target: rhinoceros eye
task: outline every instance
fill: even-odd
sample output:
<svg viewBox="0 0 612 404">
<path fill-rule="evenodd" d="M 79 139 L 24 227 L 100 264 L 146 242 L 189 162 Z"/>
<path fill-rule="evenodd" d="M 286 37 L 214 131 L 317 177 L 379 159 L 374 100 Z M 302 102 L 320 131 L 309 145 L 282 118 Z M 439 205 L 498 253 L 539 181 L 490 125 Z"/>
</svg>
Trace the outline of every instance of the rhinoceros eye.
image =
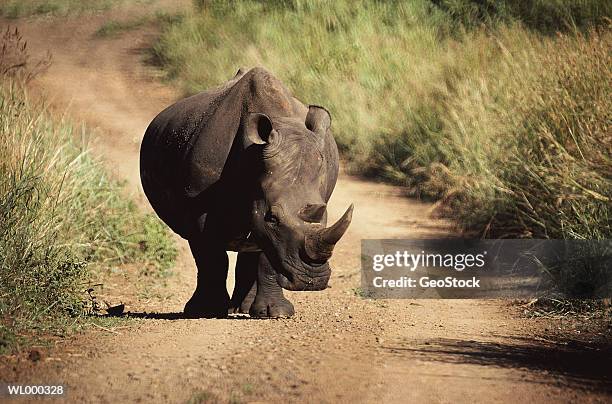
<svg viewBox="0 0 612 404">
<path fill-rule="evenodd" d="M 271 212 L 269 212 L 265 215 L 264 220 L 267 222 L 273 224 L 277 224 L 279 223 L 279 219 L 276 215 Z"/>
<path fill-rule="evenodd" d="M 283 210 L 281 206 L 279 205 L 272 205 L 265 215 L 264 218 L 265 221 L 271 224 L 278 225 L 283 217 Z"/>
<path fill-rule="evenodd" d="M 284 214 L 283 207 L 275 204 L 275 205 L 270 206 L 270 208 L 266 214 L 264 216 L 264 220 L 269 223 L 275 225 L 280 224 L 280 223 L 283 218 Z"/>
</svg>

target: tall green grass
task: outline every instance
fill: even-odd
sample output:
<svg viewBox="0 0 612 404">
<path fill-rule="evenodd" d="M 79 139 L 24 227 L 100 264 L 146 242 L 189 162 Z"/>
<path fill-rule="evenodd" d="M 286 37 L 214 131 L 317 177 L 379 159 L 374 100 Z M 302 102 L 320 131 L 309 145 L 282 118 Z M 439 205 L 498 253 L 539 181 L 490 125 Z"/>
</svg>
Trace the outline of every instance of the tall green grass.
<svg viewBox="0 0 612 404">
<path fill-rule="evenodd" d="M 408 2 L 287 0 L 283 1 L 197 2 L 193 13 L 167 27 L 154 49 L 157 58 L 187 93 L 194 93 L 228 80 L 240 66 L 262 65 L 277 74 L 302 101 L 327 106 L 333 115 L 333 128 L 341 150 L 353 170 L 407 186 L 413 193 L 437 199 L 439 211 L 454 217 L 463 228 L 484 236 L 574 238 L 610 238 L 611 175 L 610 170 L 610 45 L 610 7 L 594 1 L 435 1 L 415 0 Z"/>
<path fill-rule="evenodd" d="M 0 330 L 0 346 L 9 344 L 9 335 L 20 334 L 34 335 L 65 327 L 67 319 L 85 314 L 84 298 L 91 269 L 101 269 L 113 265 L 136 263 L 150 272 L 166 271 L 172 264 L 177 251 L 167 230 L 158 219 L 149 214 L 140 213 L 121 185 L 107 175 L 101 165 L 90 154 L 86 146 L 84 127 L 76 127 L 66 120 L 53 118 L 42 104 L 36 104 L 27 98 L 22 87 L 10 81 L 0 84 Z"/>
<path fill-rule="evenodd" d="M 98 270 L 114 265 L 134 263 L 142 268 L 141 274 L 164 274 L 172 264 L 177 252 L 167 228 L 153 215 L 140 213 L 120 183 L 108 176 L 99 162 L 91 156 L 87 148 L 85 128 L 74 125 L 68 120 L 52 116 L 47 110 L 45 104 L 32 102 L 26 95 L 25 83 L 48 64 L 48 60 L 32 64 L 22 38 L 16 30 L 7 30 L 2 39 L 0 68 L 0 351 L 15 349 L 21 335 L 34 336 L 51 332 L 62 332 L 90 309 L 85 292 L 93 269 Z"/>
<path fill-rule="evenodd" d="M 522 0 L 518 1 L 500 0 L 432 0 L 433 4 L 451 17 L 453 28 L 474 28 L 483 25 L 493 25 L 501 23 L 512 23 L 519 21 L 526 27 L 538 32 L 550 34 L 559 31 L 570 31 L 584 29 L 588 29 L 593 26 L 607 23 L 612 13 L 612 3 L 599 0 Z"/>
</svg>

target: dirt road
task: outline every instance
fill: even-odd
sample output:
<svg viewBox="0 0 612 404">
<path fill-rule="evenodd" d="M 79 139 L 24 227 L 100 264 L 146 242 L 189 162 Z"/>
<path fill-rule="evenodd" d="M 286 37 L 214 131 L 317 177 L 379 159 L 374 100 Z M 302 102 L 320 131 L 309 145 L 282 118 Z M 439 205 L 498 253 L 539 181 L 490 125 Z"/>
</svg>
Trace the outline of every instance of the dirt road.
<svg viewBox="0 0 612 404">
<path fill-rule="evenodd" d="M 444 237 L 450 235 L 449 223 L 429 218 L 429 205 L 402 197 L 399 189 L 342 175 L 330 204 L 330 220 L 337 218 L 351 201 L 355 203 L 354 221 L 334 253 L 331 288 L 321 292 L 286 293 L 297 309 L 293 319 L 257 320 L 242 318 L 219 320 L 181 319 L 178 315 L 195 286 L 195 268 L 185 243 L 180 241 L 180 255 L 173 277 L 144 297 L 136 276 L 126 276 L 107 286 L 106 293 L 116 301 L 127 302 L 127 311 L 157 313 L 154 318 L 140 319 L 113 330 L 94 329 L 76 337 L 60 341 L 48 358 L 28 367 L 12 362 L 14 380 L 24 382 L 66 383 L 68 390 L 67 401 L 104 402 L 256 402 L 508 402 L 606 401 L 606 391 L 589 387 L 590 373 L 577 371 L 556 354 L 556 344 L 532 335 L 539 325 L 518 316 L 518 309 L 503 301 L 445 300 L 365 300 L 354 293 L 360 282 L 359 265 L 360 240 L 364 238 L 395 238 Z M 143 63 L 144 51 L 156 32 L 149 26 L 105 40 L 92 35 L 108 18 L 129 14 L 120 10 L 97 15 L 56 19 L 21 20 L 17 22 L 35 55 L 51 49 L 54 64 L 35 84 L 60 110 L 96 129 L 93 147 L 118 177 L 126 179 L 144 209 L 149 209 L 140 189 L 137 166 L 139 143 L 147 124 L 163 108 L 180 95 L 170 86 L 162 84 L 155 69 Z M 121 279 L 130 280 L 133 284 L 121 284 Z"/>
</svg>

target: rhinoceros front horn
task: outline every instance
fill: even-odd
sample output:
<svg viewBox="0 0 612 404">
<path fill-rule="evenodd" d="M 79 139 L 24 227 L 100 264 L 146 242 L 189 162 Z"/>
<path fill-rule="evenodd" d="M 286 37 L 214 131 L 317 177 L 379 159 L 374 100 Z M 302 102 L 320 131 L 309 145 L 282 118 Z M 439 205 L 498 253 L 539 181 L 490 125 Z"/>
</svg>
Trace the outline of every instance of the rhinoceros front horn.
<svg viewBox="0 0 612 404">
<path fill-rule="evenodd" d="M 335 245 L 345 233 L 351 223 L 353 210 L 353 205 L 352 203 L 342 217 L 334 224 L 327 228 L 314 231 L 306 236 L 305 243 L 305 250 L 308 257 L 312 262 L 321 263 L 325 262 L 331 257 L 333 249 Z"/>
</svg>

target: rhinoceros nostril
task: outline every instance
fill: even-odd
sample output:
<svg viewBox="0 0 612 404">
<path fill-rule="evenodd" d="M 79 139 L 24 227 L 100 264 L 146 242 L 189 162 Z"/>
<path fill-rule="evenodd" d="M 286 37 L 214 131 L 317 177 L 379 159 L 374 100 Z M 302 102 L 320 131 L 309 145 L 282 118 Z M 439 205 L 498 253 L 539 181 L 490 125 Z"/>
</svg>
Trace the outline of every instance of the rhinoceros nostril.
<svg viewBox="0 0 612 404">
<path fill-rule="evenodd" d="M 299 252 L 300 260 L 301 258 L 302 262 L 309 266 L 314 268 L 318 268 L 322 266 L 327 263 L 328 259 L 326 258 L 322 259 L 320 258 L 314 259 L 309 256 L 304 248 L 302 248 Z"/>
<path fill-rule="evenodd" d="M 326 204 L 307 204 L 299 211 L 298 216 L 306 222 L 311 223 L 320 223 L 324 216 L 326 211 Z"/>
</svg>

